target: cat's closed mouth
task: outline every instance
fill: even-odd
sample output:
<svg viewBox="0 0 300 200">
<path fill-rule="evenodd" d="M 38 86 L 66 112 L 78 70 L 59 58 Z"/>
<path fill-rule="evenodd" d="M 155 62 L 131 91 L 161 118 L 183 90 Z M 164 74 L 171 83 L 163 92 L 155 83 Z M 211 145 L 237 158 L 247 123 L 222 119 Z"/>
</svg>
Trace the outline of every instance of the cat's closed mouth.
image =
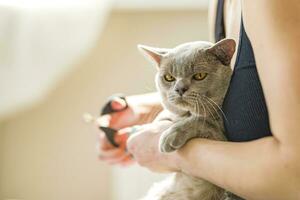
<svg viewBox="0 0 300 200">
<path fill-rule="evenodd" d="M 174 100 L 174 104 L 178 106 L 180 106 L 180 105 L 184 107 L 188 106 L 192 106 L 191 105 L 188 100 L 184 98 L 186 97 L 180 96 L 178 97 Z"/>
</svg>

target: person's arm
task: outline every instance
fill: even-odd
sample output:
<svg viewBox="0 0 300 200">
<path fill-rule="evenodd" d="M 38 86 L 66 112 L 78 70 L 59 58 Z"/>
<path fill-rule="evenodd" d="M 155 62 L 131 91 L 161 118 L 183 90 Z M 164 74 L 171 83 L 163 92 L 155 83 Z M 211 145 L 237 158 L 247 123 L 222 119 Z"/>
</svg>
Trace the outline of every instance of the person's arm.
<svg viewBox="0 0 300 200">
<path fill-rule="evenodd" d="M 228 143 L 203 140 L 195 140 L 180 151 L 181 157 L 185 162 L 180 162 L 183 170 L 200 177 L 203 177 L 213 182 L 249 199 L 300 199 L 300 77 L 300 14 L 299 16 L 300 6 L 299 1 L 295 0 L 291 1 L 267 0 L 263 1 L 259 0 L 245 0 L 243 3 L 243 14 L 245 25 L 254 49 L 258 69 L 269 111 L 271 127 L 274 136 L 246 143 Z"/>
<path fill-rule="evenodd" d="M 209 3 L 208 21 L 209 38 L 209 41 L 213 43 L 217 42 L 215 40 L 215 25 L 217 9 L 217 5 L 218 1 L 216 0 L 210 0 Z"/>
<path fill-rule="evenodd" d="M 268 199 L 282 199 L 286 200 L 299 199 L 299 187 L 298 169 L 295 165 L 299 160 L 294 159 L 288 157 L 274 137 L 269 137 L 246 143 L 239 143 L 223 142 L 200 139 L 196 139 L 191 141 L 178 152 L 179 156 L 178 162 L 178 168 L 185 172 L 194 176 L 203 178 L 247 199 L 263 200 Z"/>
<path fill-rule="evenodd" d="M 264 200 L 268 199 L 277 200 L 291 200 L 300 199 L 300 77 L 300 61 L 299 50 L 300 28 L 299 1 L 293 0 L 284 2 L 277 0 L 244 0 L 243 5 L 243 16 L 246 28 L 253 46 L 256 58 L 259 75 L 261 80 L 270 115 L 270 120 L 273 136 L 249 142 L 241 143 L 224 142 L 199 139 L 192 140 L 176 153 L 171 155 L 168 164 L 152 161 L 159 160 L 160 155 L 155 152 L 144 157 L 146 151 L 141 145 L 138 149 L 138 144 L 146 134 L 131 138 L 128 143 L 130 152 L 132 152 L 138 162 L 151 169 L 164 171 L 162 165 L 171 170 L 180 170 L 198 177 L 204 178 L 247 199 Z M 153 146 L 157 145 L 157 141 L 153 141 Z M 152 163 L 148 167 L 147 163 Z"/>
</svg>

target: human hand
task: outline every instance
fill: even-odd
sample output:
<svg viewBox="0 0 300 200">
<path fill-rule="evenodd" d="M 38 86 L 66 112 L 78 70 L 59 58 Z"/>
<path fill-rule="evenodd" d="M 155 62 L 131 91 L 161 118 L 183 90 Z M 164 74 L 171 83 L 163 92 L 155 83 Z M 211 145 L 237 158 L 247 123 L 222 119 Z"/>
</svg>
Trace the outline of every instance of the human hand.
<svg viewBox="0 0 300 200">
<path fill-rule="evenodd" d="M 134 134 L 129 137 L 127 143 L 127 147 L 128 151 L 132 154 L 135 160 L 138 164 L 151 170 L 157 172 L 170 172 L 179 171 L 179 168 L 177 164 L 178 160 L 177 154 L 176 152 L 168 153 L 161 153 L 159 150 L 159 139 L 162 132 L 171 126 L 172 122 L 168 121 L 157 121 L 152 123 L 148 124 L 142 126 L 138 132 Z"/>
<path fill-rule="evenodd" d="M 102 131 L 99 133 L 97 149 L 98 151 L 98 155 L 99 159 L 113 165 L 118 164 L 122 166 L 126 166 L 131 164 L 135 162 L 132 158 L 131 154 L 127 151 L 126 142 L 128 138 L 128 134 L 129 134 L 131 128 L 125 128 L 120 130 L 116 133 L 114 137 L 114 141 L 118 144 L 118 147 L 113 146 Z"/>
<path fill-rule="evenodd" d="M 128 136 L 128 134 L 132 132 L 132 126 L 149 122 L 156 116 L 161 109 L 159 104 L 155 103 L 155 98 L 152 104 L 148 102 L 143 101 L 143 97 L 139 96 L 131 96 L 126 98 L 128 106 L 125 110 L 126 102 L 122 99 L 117 97 L 112 100 L 111 105 L 114 110 L 120 110 L 119 112 L 115 112 L 98 118 L 96 121 L 109 127 L 118 130 L 118 131 L 115 135 L 114 141 L 120 146 L 115 147 L 109 142 L 104 133 L 100 129 L 98 140 L 98 146 L 97 148 L 100 160 L 104 160 L 110 164 L 114 164 L 127 165 L 133 163 L 132 157 L 126 150 L 126 143 Z"/>
</svg>

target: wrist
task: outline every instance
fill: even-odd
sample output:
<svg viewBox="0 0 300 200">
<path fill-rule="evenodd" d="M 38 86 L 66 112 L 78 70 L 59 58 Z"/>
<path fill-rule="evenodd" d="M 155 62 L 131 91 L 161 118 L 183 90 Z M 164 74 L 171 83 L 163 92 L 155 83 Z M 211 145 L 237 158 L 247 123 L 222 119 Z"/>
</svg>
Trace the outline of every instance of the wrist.
<svg viewBox="0 0 300 200">
<path fill-rule="evenodd" d="M 162 107 L 160 102 L 160 98 L 158 93 L 148 93 L 150 94 L 135 95 L 126 97 L 128 103 L 130 108 L 132 108 L 134 113 L 136 114 L 136 117 L 139 125 L 140 124 L 151 123 L 157 116 L 162 110 Z"/>
<path fill-rule="evenodd" d="M 142 94 L 136 95 L 127 96 L 126 98 L 129 104 L 135 105 L 139 105 L 150 106 L 150 107 L 156 105 L 160 105 L 160 96 L 157 92 L 153 92 L 153 93 Z"/>
<path fill-rule="evenodd" d="M 199 174 L 200 166 L 198 165 L 201 159 L 200 160 L 201 155 L 200 154 L 201 152 L 199 148 L 201 147 L 200 143 L 204 141 L 205 141 L 205 139 L 200 138 L 194 139 L 193 139 L 186 143 L 183 147 L 178 150 L 177 149 L 177 153 L 176 160 L 178 169 L 182 172 L 194 176 L 192 175 Z M 198 162 L 193 162 L 196 161 Z"/>
<path fill-rule="evenodd" d="M 183 167 L 184 158 L 183 158 L 181 153 L 178 151 L 176 151 L 172 157 L 173 157 L 172 160 L 174 171 L 179 172 L 183 172 L 183 171 L 184 165 Z"/>
</svg>

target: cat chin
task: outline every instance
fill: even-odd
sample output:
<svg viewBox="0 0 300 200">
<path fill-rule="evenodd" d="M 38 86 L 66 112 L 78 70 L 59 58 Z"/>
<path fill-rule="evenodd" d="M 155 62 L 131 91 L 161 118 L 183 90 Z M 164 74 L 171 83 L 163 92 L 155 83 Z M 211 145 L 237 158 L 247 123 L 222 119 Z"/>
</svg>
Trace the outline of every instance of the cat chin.
<svg viewBox="0 0 300 200">
<path fill-rule="evenodd" d="M 190 111 L 191 109 L 191 105 L 189 103 L 185 102 L 178 102 L 176 105 L 177 108 L 184 111 Z"/>
<path fill-rule="evenodd" d="M 163 100 L 162 104 L 164 108 L 172 113 L 180 116 L 185 115 L 188 111 L 188 109 L 186 108 L 181 107 L 183 108 L 179 107 L 181 106 L 174 105 L 168 102 L 164 101 Z"/>
<path fill-rule="evenodd" d="M 169 102 L 169 103 L 178 108 L 186 111 L 192 110 L 190 109 L 194 106 L 192 105 L 187 101 L 186 101 L 182 98 L 177 98 L 179 99 L 175 99 L 174 102 Z"/>
<path fill-rule="evenodd" d="M 190 111 L 191 109 L 191 105 L 186 102 L 180 101 L 182 102 L 170 103 L 171 102 L 166 103 L 165 107 L 170 111 L 174 113 L 179 115 L 183 115 Z"/>
</svg>

